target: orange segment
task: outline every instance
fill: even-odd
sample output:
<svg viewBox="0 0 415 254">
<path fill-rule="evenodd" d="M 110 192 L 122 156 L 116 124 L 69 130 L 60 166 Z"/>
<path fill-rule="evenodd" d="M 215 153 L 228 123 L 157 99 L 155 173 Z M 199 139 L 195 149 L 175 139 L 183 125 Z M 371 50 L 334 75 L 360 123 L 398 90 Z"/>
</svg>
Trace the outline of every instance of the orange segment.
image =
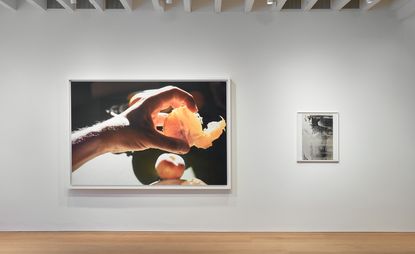
<svg viewBox="0 0 415 254">
<path fill-rule="evenodd" d="M 212 142 L 220 137 L 226 126 L 226 123 L 223 117 L 221 121 L 208 123 L 206 130 L 202 128 L 202 118 L 196 113 L 191 112 L 187 107 L 183 106 L 173 110 L 167 117 L 164 122 L 163 131 L 164 135 L 181 139 L 186 140 L 190 146 L 197 146 L 195 147 L 206 149 L 212 146 Z"/>
</svg>

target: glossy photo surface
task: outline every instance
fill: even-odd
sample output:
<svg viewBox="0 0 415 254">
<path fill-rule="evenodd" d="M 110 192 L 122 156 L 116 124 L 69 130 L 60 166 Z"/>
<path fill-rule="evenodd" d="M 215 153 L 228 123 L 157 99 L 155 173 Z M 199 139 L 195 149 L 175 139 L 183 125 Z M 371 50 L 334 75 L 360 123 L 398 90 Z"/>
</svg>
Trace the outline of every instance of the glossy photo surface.
<svg viewBox="0 0 415 254">
<path fill-rule="evenodd" d="M 230 143 L 229 128 L 230 124 L 229 113 L 229 82 L 225 81 L 120 81 L 72 81 L 70 85 L 71 101 L 71 125 L 72 159 L 71 188 L 143 188 L 202 189 L 207 188 L 230 189 Z"/>
</svg>

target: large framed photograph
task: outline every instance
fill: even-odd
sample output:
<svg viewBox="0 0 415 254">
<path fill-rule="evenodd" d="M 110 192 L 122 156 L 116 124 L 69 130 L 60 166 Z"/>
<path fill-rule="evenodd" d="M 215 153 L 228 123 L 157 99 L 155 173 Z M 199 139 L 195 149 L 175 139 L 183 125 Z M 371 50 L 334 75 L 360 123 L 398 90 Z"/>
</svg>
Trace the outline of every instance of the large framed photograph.
<svg viewBox="0 0 415 254">
<path fill-rule="evenodd" d="M 338 162 L 339 160 L 338 135 L 339 117 L 338 112 L 297 112 L 297 162 Z"/>
<path fill-rule="evenodd" d="M 96 80 L 70 81 L 71 152 L 70 188 L 77 189 L 231 189 L 231 150 L 230 79 L 222 80 L 172 80 L 128 81 L 100 81 Z"/>
</svg>

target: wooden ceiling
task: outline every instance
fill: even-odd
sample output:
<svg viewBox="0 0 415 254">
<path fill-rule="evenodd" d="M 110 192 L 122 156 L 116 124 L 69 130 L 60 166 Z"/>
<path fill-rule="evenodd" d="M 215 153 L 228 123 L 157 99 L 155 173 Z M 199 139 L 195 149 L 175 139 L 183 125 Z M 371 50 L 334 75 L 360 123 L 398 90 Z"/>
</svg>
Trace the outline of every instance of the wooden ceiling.
<svg viewBox="0 0 415 254">
<path fill-rule="evenodd" d="M 402 20 L 407 18 L 415 13 L 415 0 L 24 0 L 43 12 L 44 11 L 60 9 L 72 12 L 79 10 L 86 9 L 94 10 L 103 12 L 107 10 L 116 9 L 129 11 L 133 11 L 140 8 L 134 1 L 146 1 L 151 2 L 154 10 L 158 12 L 164 12 L 170 10 L 169 6 L 173 6 L 180 2 L 185 12 L 192 12 L 199 3 L 203 1 L 205 5 L 210 5 L 212 11 L 219 13 L 224 11 L 224 6 L 228 4 L 241 5 L 244 12 L 251 12 L 267 10 L 276 11 L 310 11 L 317 10 L 338 11 L 345 10 L 368 11 L 374 8 L 387 8 L 395 13 L 398 19 Z M 0 5 L 14 11 L 19 9 L 19 5 L 24 4 L 18 0 L 0 0 Z M 255 8 L 260 5 L 264 8 Z"/>
</svg>

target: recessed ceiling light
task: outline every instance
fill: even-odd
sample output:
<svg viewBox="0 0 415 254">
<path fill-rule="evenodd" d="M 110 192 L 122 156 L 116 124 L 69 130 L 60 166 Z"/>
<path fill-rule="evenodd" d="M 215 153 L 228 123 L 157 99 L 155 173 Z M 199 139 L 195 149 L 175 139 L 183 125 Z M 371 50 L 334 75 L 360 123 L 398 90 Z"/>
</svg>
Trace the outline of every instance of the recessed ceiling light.
<svg viewBox="0 0 415 254">
<path fill-rule="evenodd" d="M 270 5 L 274 4 L 274 0 L 267 0 L 267 4 Z"/>
</svg>

